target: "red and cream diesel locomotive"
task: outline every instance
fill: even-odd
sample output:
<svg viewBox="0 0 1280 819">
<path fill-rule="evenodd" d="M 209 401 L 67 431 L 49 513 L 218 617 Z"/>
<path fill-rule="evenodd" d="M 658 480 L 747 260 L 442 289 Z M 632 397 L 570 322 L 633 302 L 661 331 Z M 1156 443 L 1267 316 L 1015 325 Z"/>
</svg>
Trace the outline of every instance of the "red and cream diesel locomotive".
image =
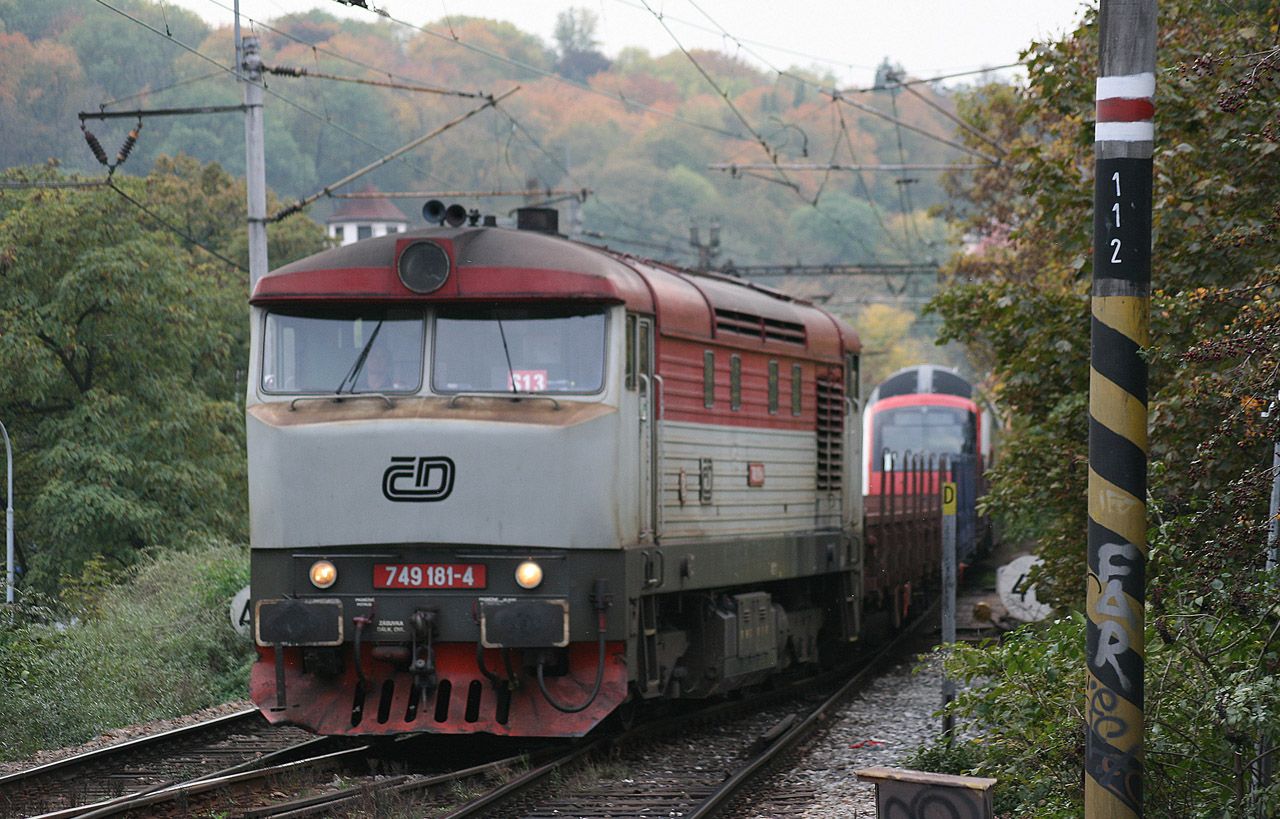
<svg viewBox="0 0 1280 819">
<path fill-rule="evenodd" d="M 252 698 L 269 718 L 327 734 L 486 733 L 517 736 L 581 736 L 629 699 L 713 696 L 817 659 L 819 647 L 856 640 L 861 628 L 863 551 L 857 336 L 849 326 L 813 305 L 728 277 L 684 271 L 563 239 L 545 211 L 523 211 L 521 230 L 471 224 L 393 234 L 322 252 L 264 275 L 252 293 L 252 350 L 247 398 L 254 632 L 258 654 L 251 681 Z"/>
</svg>

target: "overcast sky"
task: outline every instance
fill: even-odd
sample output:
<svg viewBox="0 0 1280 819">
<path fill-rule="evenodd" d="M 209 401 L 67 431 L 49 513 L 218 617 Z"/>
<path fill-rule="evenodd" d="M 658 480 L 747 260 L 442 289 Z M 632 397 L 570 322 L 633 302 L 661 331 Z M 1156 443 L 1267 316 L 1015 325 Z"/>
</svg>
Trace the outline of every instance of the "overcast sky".
<svg viewBox="0 0 1280 819">
<path fill-rule="evenodd" d="M 574 6 L 595 12 L 601 49 L 610 57 L 626 46 L 640 46 L 657 55 L 678 47 L 716 49 L 741 56 L 765 68 L 816 65 L 834 72 L 843 85 L 869 85 L 876 65 L 887 57 L 917 77 L 927 77 L 1012 63 L 1031 41 L 1056 36 L 1074 27 L 1087 3 L 1076 0 L 920 0 L 807 0 L 791 3 L 788 11 L 775 0 L 483 0 L 369 0 L 369 6 L 385 9 L 392 17 L 419 25 L 441 21 L 448 16 L 467 15 L 506 20 L 552 44 L 557 13 Z M 269 21 L 288 13 L 318 7 L 336 15 L 369 20 L 377 19 L 370 11 L 343 6 L 334 0 L 240 0 L 242 16 Z M 165 0 L 192 10 L 214 25 L 231 25 L 231 0 Z"/>
</svg>

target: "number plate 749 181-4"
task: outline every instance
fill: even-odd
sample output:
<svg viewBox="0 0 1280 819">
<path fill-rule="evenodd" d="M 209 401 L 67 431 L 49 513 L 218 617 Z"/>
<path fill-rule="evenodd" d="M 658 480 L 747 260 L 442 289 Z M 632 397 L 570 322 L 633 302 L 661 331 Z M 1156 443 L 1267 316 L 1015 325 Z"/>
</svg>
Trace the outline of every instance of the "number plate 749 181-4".
<svg viewBox="0 0 1280 819">
<path fill-rule="evenodd" d="M 486 589 L 486 566 L 482 564 L 374 564 L 374 588 L 388 589 Z"/>
</svg>

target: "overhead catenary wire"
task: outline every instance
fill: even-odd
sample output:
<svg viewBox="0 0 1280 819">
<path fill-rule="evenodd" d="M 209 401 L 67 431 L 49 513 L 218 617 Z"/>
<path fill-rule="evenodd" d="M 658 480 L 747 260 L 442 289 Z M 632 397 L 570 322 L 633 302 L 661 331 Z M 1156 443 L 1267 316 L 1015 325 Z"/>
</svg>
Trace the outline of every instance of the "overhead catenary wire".
<svg viewBox="0 0 1280 819">
<path fill-rule="evenodd" d="M 647 0 L 640 0 L 668 34 L 681 52 L 721 98 L 724 103 L 763 149 L 768 158 L 776 163 L 778 153 L 749 121 L 732 100 L 728 94 L 683 44 L 663 19 L 663 15 L 652 8 Z M 779 172 L 784 184 L 799 191 L 799 187 L 789 180 L 783 170 Z"/>
<path fill-rule="evenodd" d="M 745 118 L 739 109 L 733 104 L 728 95 L 684 46 L 663 20 L 661 15 L 650 6 L 647 0 L 640 0 L 664 28 L 680 50 L 699 72 L 720 94 L 725 103 L 757 140 L 762 147 L 780 178 L 757 175 L 763 179 L 787 187 L 814 209 L 819 216 L 838 228 L 848 237 L 863 248 L 864 252 L 873 260 L 878 259 L 877 254 L 858 233 L 852 230 L 841 221 L 820 208 L 817 199 L 806 200 L 799 188 L 778 165 L 778 153 Z"/>
<path fill-rule="evenodd" d="M 1005 149 L 997 142 L 984 134 L 972 125 L 953 113 L 947 110 L 916 90 L 911 85 L 895 83 L 894 87 L 900 88 L 911 94 L 925 104 L 943 115 L 969 133 L 994 149 L 1002 159 L 1006 154 Z"/>
<path fill-rule="evenodd" d="M 922 84 L 931 84 L 943 81 L 943 80 L 988 73 L 1009 68 L 1022 67 L 1028 63 L 1024 60 L 993 66 L 986 66 L 979 68 L 911 80 L 901 81 L 897 84 L 903 86 L 912 86 Z M 883 90 L 883 86 L 874 85 L 868 87 L 844 89 L 837 89 L 838 94 L 858 94 L 871 93 Z"/>
<path fill-rule="evenodd" d="M 603 92 L 584 84 L 569 81 L 553 73 L 471 44 L 461 40 L 451 26 L 449 36 L 395 17 L 385 10 L 358 0 L 334 0 L 347 5 L 356 6 L 372 12 L 399 24 L 422 32 L 430 36 L 450 42 L 500 62 L 520 68 L 549 78 L 561 83 L 592 93 L 597 94 L 630 107 L 648 111 L 664 116 L 679 122 L 736 139 L 747 139 L 741 135 L 730 132 L 723 129 L 705 126 L 704 124 L 691 122 L 681 117 L 628 100 L 623 94 L 616 95 Z M 868 250 L 864 241 L 841 222 L 815 206 L 822 217 L 837 226 L 858 243 Z M 739 116 L 745 127 L 752 132 L 752 136 L 770 153 L 771 149 L 767 141 L 762 139 L 757 131 L 744 119 Z M 800 194 L 798 186 L 786 177 L 786 173 L 780 173 L 783 179 L 767 178 L 772 182 L 785 185 Z M 656 14 L 646 3 L 648 10 L 661 21 L 661 16 Z M 668 33 L 680 44 L 672 31 L 668 27 Z M 718 88 L 717 84 L 707 75 L 708 80 L 712 82 L 713 86 Z M 721 90 L 722 97 L 728 102 L 726 94 Z M 953 147 L 964 148 L 952 142 Z M 888 116 L 879 112 L 875 112 L 880 116 Z M 775 153 L 771 158 L 777 158 Z"/>
<path fill-rule="evenodd" d="M 881 231 L 904 257 L 909 255 L 904 247 L 897 245 L 896 238 L 888 228 L 884 221 L 878 204 L 873 197 L 862 173 L 854 175 L 858 182 L 864 197 L 871 207 L 873 215 Z M 853 146 L 852 137 L 843 109 L 836 100 L 831 100 L 840 125 L 840 129 L 849 153 L 851 162 L 856 161 L 856 153 Z"/>
<path fill-rule="evenodd" d="M 745 50 L 743 44 L 747 43 L 781 53 L 803 58 L 816 62 L 853 69 L 872 70 L 874 66 L 859 65 L 748 39 L 740 39 L 730 34 L 717 24 L 702 9 L 695 6 L 700 13 L 714 24 L 714 29 L 671 15 L 664 11 L 664 17 L 680 24 L 703 32 L 727 36 Z M 614 0 L 615 3 L 638 10 L 647 11 L 643 5 L 627 0 Z M 748 50 L 762 62 L 766 61 Z"/>
<path fill-rule="evenodd" d="M 54 189 L 88 189 L 108 186 L 109 182 L 105 179 L 95 179 L 87 180 L 74 179 L 70 180 L 32 180 L 28 181 L 6 180 L 0 180 L 0 190 L 31 190 Z"/>
<path fill-rule="evenodd" d="M 914 229 L 914 208 L 908 185 L 918 180 L 908 178 L 904 169 L 897 182 L 903 222 L 903 230 L 907 245 L 911 246 L 911 236 L 914 232 L 917 245 L 921 242 L 918 231 Z M 896 90 L 889 90 L 894 119 L 896 144 L 900 163 L 905 166 L 906 162 L 905 148 L 903 141 L 901 120 L 898 109 L 896 95 Z"/>
<path fill-rule="evenodd" d="M 804 172 L 822 172 L 827 173 L 844 171 L 863 172 L 884 172 L 899 173 L 905 171 L 951 171 L 974 170 L 993 166 L 983 163 L 942 163 L 894 164 L 886 163 L 864 164 L 849 164 L 830 161 L 826 163 L 793 163 L 781 162 L 775 165 L 789 171 Z M 776 166 L 772 163 L 722 162 L 707 165 L 710 170 L 735 171 L 767 170 Z"/>
<path fill-rule="evenodd" d="M 418 84 L 373 80 L 343 76 L 299 67 L 287 66 L 264 66 L 262 71 L 278 76 L 300 78 L 312 78 L 422 93 L 478 99 L 483 99 L 490 96 L 480 92 L 465 92 Z"/>
<path fill-rule="evenodd" d="M 544 156 L 565 175 L 575 187 L 579 187 L 571 172 L 559 158 L 545 147 L 541 143 L 520 120 L 504 107 L 500 105 L 494 107 L 507 118 L 513 127 L 528 140 L 530 144 Z M 597 192 L 594 200 L 607 210 L 621 223 L 625 224 L 631 221 L 631 217 L 620 211 L 605 200 L 601 199 Z M 681 243 L 685 241 L 683 237 L 675 238 L 671 234 L 667 234 L 669 238 Z"/>
<path fill-rule="evenodd" d="M 845 102 L 882 118 L 888 119 L 896 125 L 908 127 L 928 137 L 940 140 L 953 147 L 983 156 L 981 154 L 960 144 L 948 141 L 902 122 L 895 116 L 891 117 L 868 106 L 844 99 L 841 91 L 834 89 L 827 89 L 799 75 L 778 68 L 762 57 L 744 46 L 741 41 L 721 26 L 695 3 L 694 0 L 689 0 L 690 4 L 716 26 L 725 36 L 730 38 L 744 50 L 762 62 L 780 76 L 784 76 L 806 85 L 835 100 Z M 914 85 L 921 80 L 908 83 L 898 83 L 902 85 Z M 878 86 L 865 91 L 881 90 Z M 1020 62 L 1009 65 L 1019 65 L 1024 64 Z M 963 73 L 949 76 L 963 76 Z"/>
<path fill-rule="evenodd" d="M 490 97 L 483 105 L 476 107 L 385 155 L 379 159 L 327 186 L 318 192 L 299 200 L 268 218 L 268 222 L 275 222 L 301 210 L 318 199 L 330 194 L 335 190 L 380 167 L 405 153 L 459 125 L 487 108 L 496 106 L 502 100 L 517 92 L 521 86 L 517 86 L 496 97 Z"/>
<path fill-rule="evenodd" d="M 123 198 L 168 230 L 186 241 L 227 264 L 247 274 L 249 269 L 211 248 L 182 229 L 159 215 L 116 185 L 114 181 L 109 180 L 104 183 Z"/>
<path fill-rule="evenodd" d="M 104 111 L 109 107 L 137 98 L 160 94 L 166 91 L 214 78 L 222 75 L 223 71 L 215 71 L 181 80 L 156 88 L 151 88 L 129 95 L 100 103 L 100 109 Z"/>
<path fill-rule="evenodd" d="M 419 80 L 392 71 L 388 69 L 358 60 L 333 49 L 324 47 L 316 43 L 312 43 L 289 32 L 247 15 L 241 14 L 242 18 L 248 21 L 256 28 L 260 28 L 304 46 L 316 53 L 321 53 L 387 77 L 389 81 L 397 81 L 413 87 L 404 90 L 417 90 L 424 87 Z M 464 97 L 470 96 L 480 98 L 487 96 L 482 92 L 445 91 L 449 94 Z M 216 0 L 207 1 L 224 10 L 234 12 L 234 8 Z M 387 87 L 398 87 L 393 84 Z"/>
<path fill-rule="evenodd" d="M 99 4 L 160 36 L 238 79 L 240 74 L 231 67 L 226 66 L 195 48 L 159 30 L 153 26 L 103 0 L 94 0 Z M 306 115 L 338 131 L 353 140 L 382 154 L 387 151 L 346 128 L 292 100 L 286 96 L 268 87 L 263 83 L 264 92 Z M 403 162 L 429 178 L 434 178 L 430 172 L 410 160 L 400 157 L 399 161 Z"/>
<path fill-rule="evenodd" d="M 868 105 L 849 98 L 837 90 L 829 93 L 835 100 L 882 119 L 930 139 L 957 149 L 965 153 L 973 155 L 994 165 L 999 165 L 1001 160 L 983 153 L 970 146 L 936 135 L 916 126 L 904 122 L 893 116 Z"/>
</svg>

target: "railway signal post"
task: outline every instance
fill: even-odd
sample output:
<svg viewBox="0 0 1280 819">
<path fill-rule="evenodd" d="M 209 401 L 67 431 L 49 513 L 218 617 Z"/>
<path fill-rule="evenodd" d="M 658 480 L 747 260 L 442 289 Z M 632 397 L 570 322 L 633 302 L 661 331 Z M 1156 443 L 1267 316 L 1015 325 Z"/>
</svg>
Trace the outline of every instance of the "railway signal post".
<svg viewBox="0 0 1280 819">
<path fill-rule="evenodd" d="M 1148 343 L 1151 260 L 1152 163 L 1156 32 L 1156 0 L 1102 0 L 1099 13 L 1100 65 L 1096 96 L 1094 235 L 1089 423 L 1087 633 L 1085 812 L 1087 819 L 1118 819 L 1143 816 L 1144 633 L 1147 436 L 1147 365 L 1140 352 Z"/>
<path fill-rule="evenodd" d="M 952 479 L 942 482 L 941 572 L 943 589 L 941 623 L 941 637 L 944 645 L 951 646 L 956 642 L 956 599 L 957 577 L 956 525 L 957 503 L 957 485 Z M 944 675 L 942 688 L 943 708 L 947 708 L 955 698 L 955 681 Z M 948 746 L 952 744 L 954 733 L 954 717 L 950 711 L 944 711 L 943 722 L 943 733 Z"/>
</svg>

